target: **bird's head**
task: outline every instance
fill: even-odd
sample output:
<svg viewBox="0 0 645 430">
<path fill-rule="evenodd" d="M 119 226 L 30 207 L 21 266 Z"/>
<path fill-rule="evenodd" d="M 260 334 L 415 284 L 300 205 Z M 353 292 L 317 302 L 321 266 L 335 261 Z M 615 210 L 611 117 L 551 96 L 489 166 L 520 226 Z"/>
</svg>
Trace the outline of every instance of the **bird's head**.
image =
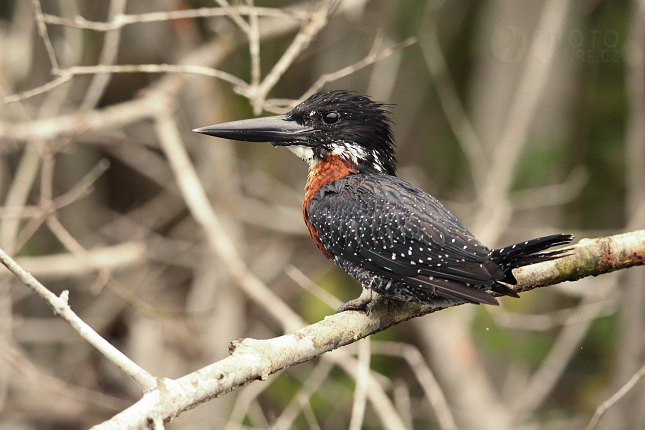
<svg viewBox="0 0 645 430">
<path fill-rule="evenodd" d="M 266 117 L 228 122 L 195 129 L 195 132 L 228 139 L 258 142 L 266 141 L 276 146 L 285 146 L 312 166 L 331 155 L 335 155 L 354 164 L 358 172 L 376 172 L 394 175 L 396 168 L 395 147 L 387 105 L 373 101 L 368 97 L 344 90 L 320 92 L 311 96 L 285 115 Z"/>
</svg>

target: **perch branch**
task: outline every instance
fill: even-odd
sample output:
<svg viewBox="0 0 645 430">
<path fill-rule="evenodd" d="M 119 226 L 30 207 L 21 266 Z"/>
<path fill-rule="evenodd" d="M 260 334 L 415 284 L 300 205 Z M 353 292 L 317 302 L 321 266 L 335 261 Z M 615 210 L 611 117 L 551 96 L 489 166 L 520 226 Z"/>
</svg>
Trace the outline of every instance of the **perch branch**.
<svg viewBox="0 0 645 430">
<path fill-rule="evenodd" d="M 95 426 L 95 430 L 138 428 L 146 424 L 148 419 L 162 415 L 164 422 L 199 404 L 257 380 L 266 380 L 268 376 L 286 368 L 309 360 L 405 321 L 452 306 L 447 304 L 432 306 L 412 304 L 378 298 L 369 316 L 361 312 L 345 312 L 327 317 L 322 321 L 302 328 L 290 334 L 267 340 L 245 339 L 231 343 L 229 357 L 176 380 L 165 379 L 159 388 L 145 394 L 140 401 L 104 423 Z M 522 292 L 566 281 L 574 281 L 587 276 L 595 276 L 639 265 L 645 265 L 645 229 L 610 237 L 584 240 L 572 247 L 569 255 L 558 260 L 537 264 L 516 270 L 515 275 L 518 280 L 517 291 Z"/>
</svg>

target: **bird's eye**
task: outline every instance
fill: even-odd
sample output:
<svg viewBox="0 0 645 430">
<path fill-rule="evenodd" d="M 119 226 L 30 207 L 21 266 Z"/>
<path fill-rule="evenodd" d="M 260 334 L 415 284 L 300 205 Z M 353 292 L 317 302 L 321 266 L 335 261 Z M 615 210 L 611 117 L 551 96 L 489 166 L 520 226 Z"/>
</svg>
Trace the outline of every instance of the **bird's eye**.
<svg viewBox="0 0 645 430">
<path fill-rule="evenodd" d="M 332 124 L 337 123 L 340 117 L 338 113 L 336 112 L 329 112 L 325 114 L 324 113 L 323 120 L 326 124 Z"/>
</svg>

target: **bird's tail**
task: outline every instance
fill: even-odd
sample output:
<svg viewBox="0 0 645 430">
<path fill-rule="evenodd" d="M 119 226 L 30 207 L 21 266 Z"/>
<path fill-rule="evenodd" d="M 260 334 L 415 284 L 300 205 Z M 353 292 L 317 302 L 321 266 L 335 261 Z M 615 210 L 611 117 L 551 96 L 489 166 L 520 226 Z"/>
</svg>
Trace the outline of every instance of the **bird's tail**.
<svg viewBox="0 0 645 430">
<path fill-rule="evenodd" d="M 506 276 L 501 282 L 514 285 L 518 283 L 512 273 L 512 269 L 529 265 L 540 262 L 553 260 L 568 255 L 570 248 L 564 248 L 547 252 L 542 252 L 552 247 L 569 243 L 573 239 L 573 235 L 565 234 L 556 234 L 529 240 L 513 245 L 493 250 L 489 254 L 493 262 L 501 268 Z"/>
</svg>

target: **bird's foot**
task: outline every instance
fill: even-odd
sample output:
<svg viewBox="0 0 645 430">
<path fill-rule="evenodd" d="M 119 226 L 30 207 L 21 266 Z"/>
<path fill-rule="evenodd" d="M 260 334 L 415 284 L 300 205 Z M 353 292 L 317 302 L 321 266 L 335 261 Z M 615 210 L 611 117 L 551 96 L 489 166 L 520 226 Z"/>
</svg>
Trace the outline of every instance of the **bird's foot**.
<svg viewBox="0 0 645 430">
<path fill-rule="evenodd" d="M 350 300 L 342 305 L 336 310 L 335 314 L 350 310 L 361 311 L 365 311 L 368 316 L 371 312 L 371 304 L 373 297 L 373 291 L 370 289 L 364 288 L 361 294 L 358 298 Z"/>
</svg>

